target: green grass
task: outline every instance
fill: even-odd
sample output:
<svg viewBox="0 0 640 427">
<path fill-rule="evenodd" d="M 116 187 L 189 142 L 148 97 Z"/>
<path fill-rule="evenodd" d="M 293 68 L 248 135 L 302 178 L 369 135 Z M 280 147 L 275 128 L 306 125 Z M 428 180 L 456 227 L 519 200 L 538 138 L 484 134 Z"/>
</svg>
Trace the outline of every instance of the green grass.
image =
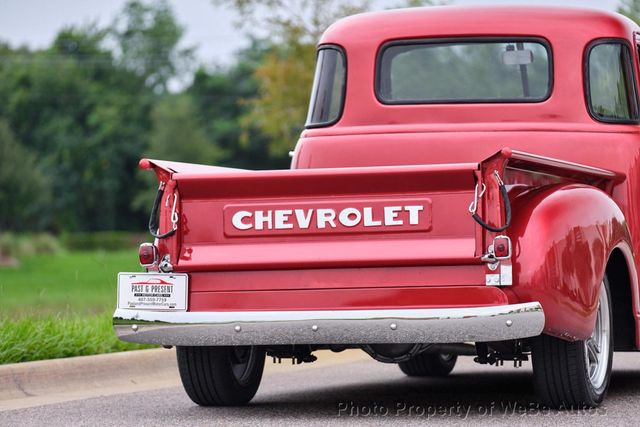
<svg viewBox="0 0 640 427">
<path fill-rule="evenodd" d="M 94 314 L 114 310 L 116 301 L 116 280 L 118 271 L 140 271 L 135 250 L 122 250 L 111 252 L 100 251 L 78 252 L 65 252 L 53 255 L 37 255 L 21 259 L 19 267 L 13 268 L 0 268 L 0 317 L 48 314 Z"/>
<path fill-rule="evenodd" d="M 0 364 L 4 363 L 93 354 L 142 348 L 149 348 L 118 341 L 111 328 L 111 318 L 116 302 L 116 279 L 118 271 L 141 271 L 137 261 L 137 250 L 69 252 L 35 255 L 21 259 L 18 267 L 0 267 Z"/>
<path fill-rule="evenodd" d="M 51 315 L 43 317 L 23 317 L 15 320 L 7 318 L 0 320 L 0 364 L 97 354 L 153 347 L 123 342 L 118 340 L 112 330 L 110 313 L 105 313 L 100 315 L 76 316 L 63 316 Z"/>
</svg>

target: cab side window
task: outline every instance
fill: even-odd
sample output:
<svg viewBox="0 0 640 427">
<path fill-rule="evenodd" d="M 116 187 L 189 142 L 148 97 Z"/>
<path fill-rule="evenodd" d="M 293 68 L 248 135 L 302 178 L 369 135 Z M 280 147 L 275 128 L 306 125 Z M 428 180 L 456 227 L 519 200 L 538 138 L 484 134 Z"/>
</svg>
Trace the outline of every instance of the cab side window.
<svg viewBox="0 0 640 427">
<path fill-rule="evenodd" d="M 638 122 L 638 110 L 633 78 L 633 70 L 629 48 L 624 43 L 617 41 L 605 41 L 592 44 L 588 51 L 586 68 L 587 100 L 590 113 L 596 120 L 604 122 L 619 123 Z"/>
<path fill-rule="evenodd" d="M 327 45 L 320 48 L 318 52 L 316 70 L 312 90 L 309 110 L 306 124 L 306 128 L 324 126 L 328 126 L 338 121 L 341 115 L 344 104 L 346 77 L 346 59 L 343 49 L 336 46 Z"/>
</svg>

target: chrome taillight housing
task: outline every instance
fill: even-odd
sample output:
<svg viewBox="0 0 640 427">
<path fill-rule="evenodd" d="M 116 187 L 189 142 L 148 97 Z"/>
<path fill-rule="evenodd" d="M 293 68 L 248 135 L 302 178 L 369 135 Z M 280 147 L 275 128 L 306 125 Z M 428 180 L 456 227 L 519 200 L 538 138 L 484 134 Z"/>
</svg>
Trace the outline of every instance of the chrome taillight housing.
<svg viewBox="0 0 640 427">
<path fill-rule="evenodd" d="M 145 267 L 149 267 L 157 264 L 158 260 L 158 251 L 156 247 L 153 243 L 142 243 L 139 247 L 139 261 L 141 266 Z"/>
<path fill-rule="evenodd" d="M 509 237 L 503 235 L 499 235 L 494 238 L 493 245 L 493 251 L 495 258 L 499 260 L 503 259 L 507 259 L 511 258 L 512 250 L 511 241 Z"/>
</svg>

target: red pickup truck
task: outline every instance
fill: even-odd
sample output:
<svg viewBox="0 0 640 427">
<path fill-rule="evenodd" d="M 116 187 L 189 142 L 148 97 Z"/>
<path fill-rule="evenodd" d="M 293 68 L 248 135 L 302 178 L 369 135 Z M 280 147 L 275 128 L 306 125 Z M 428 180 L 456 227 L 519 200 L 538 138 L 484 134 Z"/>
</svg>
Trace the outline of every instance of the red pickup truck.
<svg viewBox="0 0 640 427">
<path fill-rule="evenodd" d="M 533 361 L 533 380 L 542 403 L 555 408 L 594 407 L 603 401 L 610 379 L 613 351 L 637 351 L 640 347 L 640 309 L 636 251 L 640 246 L 640 196 L 639 27 L 620 15 L 584 9 L 528 7 L 437 7 L 362 14 L 342 19 L 327 30 L 320 41 L 308 120 L 293 154 L 291 170 L 251 171 L 143 159 L 139 166 L 154 170 L 160 183 L 149 226 L 156 241 L 140 246 L 140 260 L 147 273 L 120 273 L 114 331 L 125 341 L 177 346 L 178 365 L 186 393 L 199 405 L 237 405 L 249 402 L 259 387 L 266 355 L 299 363 L 315 361 L 314 350 L 360 348 L 381 362 L 394 363 L 408 376 L 445 376 L 453 369 L 458 356 L 472 356 L 481 364 Z"/>
</svg>

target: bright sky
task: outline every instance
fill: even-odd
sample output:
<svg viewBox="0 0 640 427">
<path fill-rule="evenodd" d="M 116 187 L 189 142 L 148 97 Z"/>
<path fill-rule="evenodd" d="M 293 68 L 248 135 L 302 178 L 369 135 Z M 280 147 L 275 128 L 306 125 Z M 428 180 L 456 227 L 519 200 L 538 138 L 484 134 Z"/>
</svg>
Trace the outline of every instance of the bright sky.
<svg viewBox="0 0 640 427">
<path fill-rule="evenodd" d="M 0 0 L 0 40 L 8 42 L 13 46 L 25 44 L 34 47 L 43 47 L 49 44 L 58 30 L 65 25 L 89 23 L 95 21 L 107 25 L 127 0 Z M 214 5 L 211 0 L 169 0 L 180 23 L 186 27 L 184 44 L 189 46 L 196 45 L 198 58 L 205 63 L 226 63 L 231 60 L 233 52 L 246 44 L 245 34 L 233 25 L 237 18 L 233 11 Z M 465 5 L 496 4 L 565 5 L 593 7 L 612 11 L 616 9 L 619 0 L 453 0 L 452 4 Z M 376 4 L 381 8 L 400 3 L 400 0 L 377 0 Z"/>
</svg>

